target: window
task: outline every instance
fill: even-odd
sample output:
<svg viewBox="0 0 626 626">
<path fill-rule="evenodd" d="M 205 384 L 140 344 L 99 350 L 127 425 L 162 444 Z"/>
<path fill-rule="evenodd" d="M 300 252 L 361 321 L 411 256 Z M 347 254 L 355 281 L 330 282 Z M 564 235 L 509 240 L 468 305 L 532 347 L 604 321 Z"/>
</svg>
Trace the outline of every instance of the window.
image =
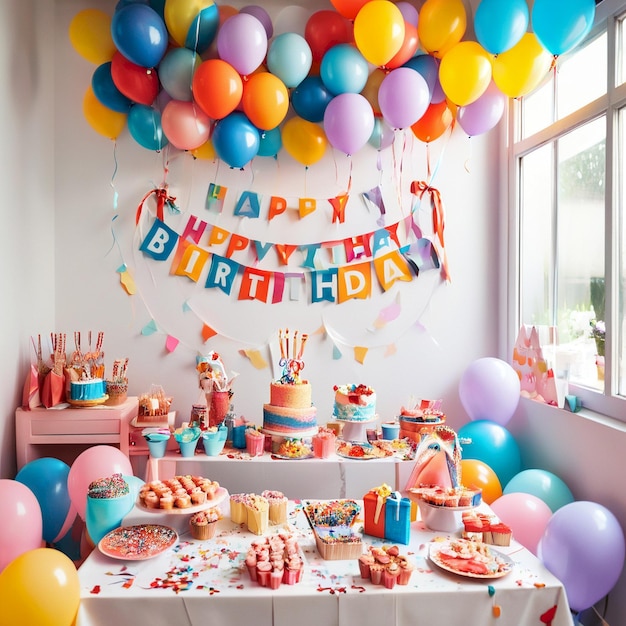
<svg viewBox="0 0 626 626">
<path fill-rule="evenodd" d="M 513 270 L 515 293 L 510 294 L 516 317 L 509 332 L 516 334 L 522 324 L 537 326 L 557 374 L 568 378 L 570 392 L 581 397 L 586 407 L 626 421 L 626 305 L 623 286 L 626 282 L 626 225 L 623 217 L 626 171 L 626 57 L 626 0 L 604 0 L 598 7 L 595 26 L 587 40 L 574 51 L 556 59 L 555 67 L 536 91 L 513 102 L 510 130 L 512 203 L 515 207 L 515 235 L 511 240 L 519 262 Z"/>
</svg>

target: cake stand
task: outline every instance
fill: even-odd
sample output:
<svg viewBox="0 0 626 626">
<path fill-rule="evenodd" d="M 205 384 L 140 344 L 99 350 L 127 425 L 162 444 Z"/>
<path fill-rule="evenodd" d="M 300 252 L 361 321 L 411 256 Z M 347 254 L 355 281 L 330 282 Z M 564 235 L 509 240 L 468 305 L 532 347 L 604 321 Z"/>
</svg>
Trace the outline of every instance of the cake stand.
<svg viewBox="0 0 626 626">
<path fill-rule="evenodd" d="M 380 416 L 376 415 L 374 417 L 368 420 L 360 421 L 354 421 L 344 420 L 337 418 L 336 421 L 341 422 L 343 426 L 341 437 L 344 441 L 359 442 L 368 442 L 366 431 L 368 426 L 378 420 Z"/>
</svg>

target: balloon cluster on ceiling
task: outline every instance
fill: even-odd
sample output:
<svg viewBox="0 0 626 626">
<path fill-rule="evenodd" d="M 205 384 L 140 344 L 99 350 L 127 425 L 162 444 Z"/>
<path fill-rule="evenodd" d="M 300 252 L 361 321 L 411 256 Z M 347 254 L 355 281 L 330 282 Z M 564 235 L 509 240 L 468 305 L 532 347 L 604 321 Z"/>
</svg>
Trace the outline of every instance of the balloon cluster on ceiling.
<svg viewBox="0 0 626 626">
<path fill-rule="evenodd" d="M 485 133 L 496 125 L 504 112 L 506 98 L 519 98 L 538 88 L 556 58 L 578 46 L 593 24 L 595 0 L 535 0 L 531 12 L 524 0 L 481 0 L 473 17 L 475 40 L 464 39 L 469 21 L 463 0 L 426 0 L 419 11 L 411 2 L 383 0 L 331 0 L 334 9 L 316 11 L 309 16 L 301 32 L 275 32 L 271 17 L 260 5 L 250 5 L 239 10 L 207 0 L 120 0 L 112 16 L 91 8 L 75 15 L 68 34 L 76 52 L 97 65 L 83 102 L 84 117 L 97 132 L 114 140 L 126 126 L 134 140 L 146 149 L 158 151 L 168 144 L 202 158 L 219 158 L 231 167 L 242 168 L 256 156 L 275 157 L 281 148 L 307 168 L 322 158 L 328 145 L 350 156 L 369 144 L 380 151 L 392 145 L 397 131 L 410 130 L 421 142 L 435 141 L 457 122 L 469 137 Z"/>
</svg>

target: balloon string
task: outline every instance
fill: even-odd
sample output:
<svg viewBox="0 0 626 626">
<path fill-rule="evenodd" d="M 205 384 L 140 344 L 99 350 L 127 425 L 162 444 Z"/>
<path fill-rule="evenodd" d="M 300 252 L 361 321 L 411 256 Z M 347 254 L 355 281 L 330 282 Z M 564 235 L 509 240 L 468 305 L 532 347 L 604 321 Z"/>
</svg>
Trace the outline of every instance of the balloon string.
<svg viewBox="0 0 626 626">
<path fill-rule="evenodd" d="M 114 182 L 117 174 L 118 168 L 118 163 L 116 154 L 117 150 L 117 142 L 115 139 L 114 144 L 113 153 L 114 167 L 112 176 L 110 184 L 113 190 L 113 210 L 117 212 L 118 206 L 118 200 L 119 196 Z"/>
</svg>

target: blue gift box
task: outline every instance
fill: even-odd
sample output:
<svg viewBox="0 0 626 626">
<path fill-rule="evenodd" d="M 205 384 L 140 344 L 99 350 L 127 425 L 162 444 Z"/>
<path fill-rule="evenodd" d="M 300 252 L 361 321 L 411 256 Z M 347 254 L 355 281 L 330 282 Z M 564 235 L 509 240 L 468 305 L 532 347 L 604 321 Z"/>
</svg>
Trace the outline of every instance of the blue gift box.
<svg viewBox="0 0 626 626">
<path fill-rule="evenodd" d="M 401 497 L 400 493 L 396 491 L 387 497 L 385 501 L 385 523 L 384 536 L 386 540 L 408 545 L 409 543 L 411 516 L 411 501 L 407 498 Z"/>
</svg>

